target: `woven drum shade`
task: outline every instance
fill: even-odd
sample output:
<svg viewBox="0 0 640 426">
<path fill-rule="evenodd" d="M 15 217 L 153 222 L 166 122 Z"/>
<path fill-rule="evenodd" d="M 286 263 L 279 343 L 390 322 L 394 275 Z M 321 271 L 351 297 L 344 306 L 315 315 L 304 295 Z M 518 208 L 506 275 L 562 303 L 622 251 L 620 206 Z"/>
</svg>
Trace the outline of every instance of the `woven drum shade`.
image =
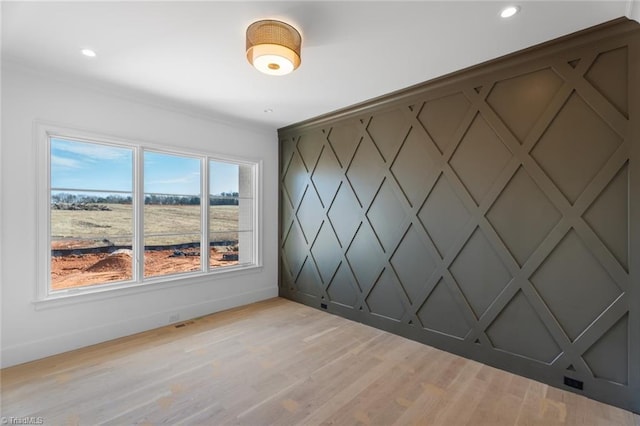
<svg viewBox="0 0 640 426">
<path fill-rule="evenodd" d="M 300 54 L 301 44 L 301 37 L 298 31 L 290 25 L 276 20 L 263 20 L 252 23 L 248 28 L 246 34 L 246 45 L 247 59 L 255 68 L 264 73 L 271 75 L 284 75 L 289 73 L 298 68 L 301 62 Z"/>
</svg>

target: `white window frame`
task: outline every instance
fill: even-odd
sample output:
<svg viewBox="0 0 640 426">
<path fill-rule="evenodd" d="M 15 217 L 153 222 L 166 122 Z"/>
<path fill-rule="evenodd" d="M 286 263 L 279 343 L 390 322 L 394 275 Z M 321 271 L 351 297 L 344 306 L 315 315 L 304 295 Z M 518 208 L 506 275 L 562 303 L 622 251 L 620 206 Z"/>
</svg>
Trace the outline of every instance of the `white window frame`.
<svg viewBox="0 0 640 426">
<path fill-rule="evenodd" d="M 91 300 L 160 289 L 175 286 L 181 286 L 203 282 L 211 282 L 211 277 L 258 272 L 262 267 L 262 159 L 239 158 L 195 150 L 186 150 L 144 142 L 128 140 L 44 122 L 36 122 L 34 126 L 34 140 L 38 166 L 36 198 L 37 213 L 37 285 L 34 302 L 38 306 L 72 303 L 83 300 Z M 51 189 L 50 142 L 51 138 L 59 138 L 73 141 L 95 143 L 133 150 L 132 202 L 134 267 L 132 280 L 92 285 L 55 291 L 51 290 L 51 237 L 50 220 L 51 214 L 50 203 Z M 143 224 L 144 212 L 144 151 L 200 158 L 201 198 L 201 269 L 196 271 L 144 278 L 143 270 L 140 266 L 144 259 L 144 229 Z M 252 254 L 253 263 L 211 269 L 209 262 L 209 161 L 225 162 L 252 167 L 252 173 Z M 202 251 L 203 243 L 206 244 L 207 250 Z"/>
</svg>

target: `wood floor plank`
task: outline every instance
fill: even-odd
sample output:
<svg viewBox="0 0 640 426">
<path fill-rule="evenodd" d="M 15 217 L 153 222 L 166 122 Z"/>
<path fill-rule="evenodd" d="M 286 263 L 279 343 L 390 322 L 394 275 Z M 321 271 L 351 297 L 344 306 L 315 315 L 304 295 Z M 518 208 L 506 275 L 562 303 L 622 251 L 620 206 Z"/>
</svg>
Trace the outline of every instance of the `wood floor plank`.
<svg viewBox="0 0 640 426">
<path fill-rule="evenodd" d="M 196 319 L 181 327 L 169 326 L 2 370 L 0 376 L 2 383 L 0 409 L 4 417 L 42 416 L 47 424 L 153 425 L 158 424 L 205 425 L 345 425 L 360 424 L 383 425 L 640 425 L 640 416 L 460 357 L 357 323 L 283 299 L 270 300 Z"/>
</svg>

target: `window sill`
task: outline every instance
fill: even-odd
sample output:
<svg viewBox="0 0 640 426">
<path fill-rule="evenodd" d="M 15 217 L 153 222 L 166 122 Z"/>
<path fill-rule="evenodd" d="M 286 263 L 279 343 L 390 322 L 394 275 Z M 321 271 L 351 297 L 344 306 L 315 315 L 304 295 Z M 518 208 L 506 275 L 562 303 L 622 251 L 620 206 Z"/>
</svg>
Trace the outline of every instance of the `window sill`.
<svg viewBox="0 0 640 426">
<path fill-rule="evenodd" d="M 166 289 L 174 287 L 181 287 L 195 285 L 221 278 L 227 279 L 244 275 L 261 273 L 263 265 L 251 265 L 211 272 L 204 272 L 178 275 L 165 277 L 151 278 L 142 283 L 126 283 L 101 286 L 94 288 L 60 291 L 39 299 L 32 301 L 36 310 L 42 310 L 75 304 L 90 302 Z"/>
</svg>

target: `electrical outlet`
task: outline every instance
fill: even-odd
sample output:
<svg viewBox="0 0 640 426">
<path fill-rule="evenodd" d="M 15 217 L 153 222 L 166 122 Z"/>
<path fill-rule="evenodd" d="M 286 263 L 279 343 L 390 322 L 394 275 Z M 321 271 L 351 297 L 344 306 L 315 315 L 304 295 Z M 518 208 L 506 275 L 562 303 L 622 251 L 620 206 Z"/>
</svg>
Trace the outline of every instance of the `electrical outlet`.
<svg viewBox="0 0 640 426">
<path fill-rule="evenodd" d="M 177 313 L 173 313 L 169 315 L 169 318 L 168 323 L 171 324 L 178 322 L 180 319 L 180 315 Z"/>
<path fill-rule="evenodd" d="M 584 386 L 583 381 L 582 381 L 565 376 L 564 377 L 564 384 L 568 386 L 579 390 L 583 390 Z"/>
</svg>

